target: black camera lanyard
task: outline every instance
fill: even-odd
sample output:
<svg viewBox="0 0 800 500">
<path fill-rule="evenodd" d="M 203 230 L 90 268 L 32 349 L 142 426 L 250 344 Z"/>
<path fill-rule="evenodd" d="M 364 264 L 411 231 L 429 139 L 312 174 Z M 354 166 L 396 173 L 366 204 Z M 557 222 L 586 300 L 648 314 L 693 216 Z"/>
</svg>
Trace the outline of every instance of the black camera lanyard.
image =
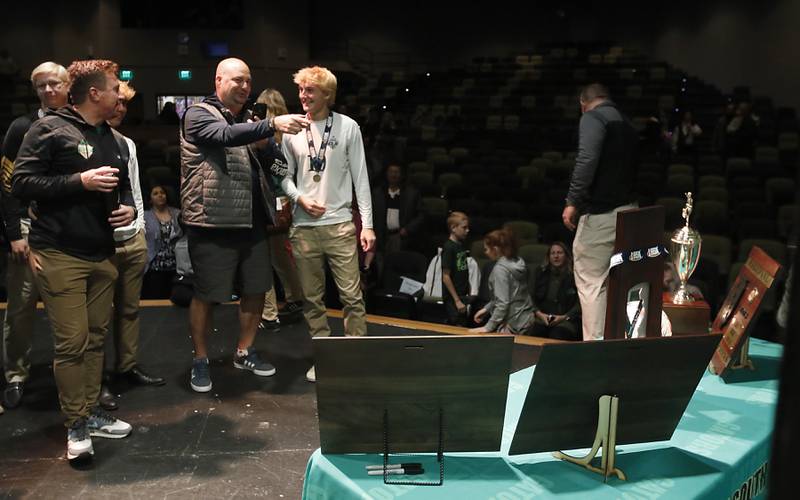
<svg viewBox="0 0 800 500">
<path fill-rule="evenodd" d="M 313 138 L 310 125 L 306 130 L 306 134 L 309 148 L 310 171 L 314 172 L 313 180 L 318 183 L 321 178 L 321 173 L 325 170 L 326 164 L 325 154 L 329 141 L 333 123 L 333 113 L 331 112 L 326 119 L 326 123 L 321 142 L 320 150 L 317 152 L 313 142 Z"/>
</svg>

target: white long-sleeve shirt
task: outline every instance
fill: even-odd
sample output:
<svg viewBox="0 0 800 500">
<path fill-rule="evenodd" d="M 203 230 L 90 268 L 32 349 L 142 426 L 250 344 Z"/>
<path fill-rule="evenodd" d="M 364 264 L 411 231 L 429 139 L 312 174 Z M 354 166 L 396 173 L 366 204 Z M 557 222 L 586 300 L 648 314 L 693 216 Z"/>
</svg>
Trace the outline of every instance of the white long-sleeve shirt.
<svg viewBox="0 0 800 500">
<path fill-rule="evenodd" d="M 294 204 L 293 215 L 293 224 L 297 226 L 320 226 L 336 224 L 352 220 L 352 195 L 354 186 L 363 228 L 373 228 L 371 194 L 362 138 L 359 126 L 352 118 L 332 111 L 333 121 L 329 142 L 325 152 L 325 170 L 319 174 L 321 178 L 318 183 L 313 180 L 315 173 L 310 170 L 310 158 L 309 147 L 305 131 L 292 135 L 285 134 L 281 145 L 287 162 L 288 174 L 281 182 L 281 187 Z M 313 218 L 295 202 L 302 195 L 314 200 L 326 208 L 325 214 L 318 218 Z M 319 152 L 326 123 L 324 119 L 313 123 L 310 128 L 317 154 Z"/>
<path fill-rule="evenodd" d="M 144 214 L 143 197 L 141 189 L 139 177 L 137 155 L 135 143 L 129 138 L 125 137 L 126 142 L 129 150 L 128 173 L 135 205 L 137 212 L 137 218 L 127 226 L 114 228 L 114 238 L 116 242 L 120 242 L 125 241 L 131 238 L 144 228 Z"/>
</svg>

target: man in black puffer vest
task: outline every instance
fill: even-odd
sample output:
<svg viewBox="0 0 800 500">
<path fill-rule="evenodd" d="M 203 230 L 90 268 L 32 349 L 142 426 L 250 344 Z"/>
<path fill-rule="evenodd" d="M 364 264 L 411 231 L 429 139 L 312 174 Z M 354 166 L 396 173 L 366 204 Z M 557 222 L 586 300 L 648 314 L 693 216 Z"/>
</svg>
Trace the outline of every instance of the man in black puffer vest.
<svg viewBox="0 0 800 500">
<path fill-rule="evenodd" d="M 634 188 L 638 143 L 638 135 L 631 123 L 610 99 L 608 88 L 598 83 L 594 83 L 585 87 L 580 94 L 580 104 L 583 115 L 580 121 L 578 152 L 562 217 L 564 224 L 568 229 L 576 231 L 573 247 L 575 279 L 581 304 L 584 340 L 603 340 L 606 305 L 607 277 L 615 239 L 617 212 L 636 207 Z"/>
</svg>

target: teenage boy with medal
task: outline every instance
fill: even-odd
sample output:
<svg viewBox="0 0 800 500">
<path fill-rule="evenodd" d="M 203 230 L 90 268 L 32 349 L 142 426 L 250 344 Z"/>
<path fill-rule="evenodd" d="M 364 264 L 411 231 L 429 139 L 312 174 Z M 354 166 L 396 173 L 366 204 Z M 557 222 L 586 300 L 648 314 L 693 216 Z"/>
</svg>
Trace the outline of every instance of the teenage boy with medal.
<svg viewBox="0 0 800 500">
<path fill-rule="evenodd" d="M 363 226 L 359 238 L 362 249 L 367 252 L 374 248 L 375 238 L 372 223 L 371 195 L 362 138 L 358 124 L 348 116 L 334 112 L 329 108 L 334 104 L 337 86 L 336 78 L 328 69 L 316 66 L 303 68 L 294 75 L 294 82 L 298 85 L 300 102 L 311 124 L 305 133 L 284 138 L 282 145 L 289 172 L 282 182 L 282 187 L 294 204 L 293 223 L 290 236 L 299 276 L 305 297 L 304 314 L 312 336 L 329 336 L 331 331 L 327 321 L 324 301 L 325 285 L 324 264 L 327 260 L 337 286 L 343 307 L 345 335 L 362 336 L 366 334 L 365 308 L 360 286 L 356 233 L 351 210 L 354 189 Z M 315 381 L 315 373 L 313 365 L 307 374 L 308 381 Z"/>
</svg>

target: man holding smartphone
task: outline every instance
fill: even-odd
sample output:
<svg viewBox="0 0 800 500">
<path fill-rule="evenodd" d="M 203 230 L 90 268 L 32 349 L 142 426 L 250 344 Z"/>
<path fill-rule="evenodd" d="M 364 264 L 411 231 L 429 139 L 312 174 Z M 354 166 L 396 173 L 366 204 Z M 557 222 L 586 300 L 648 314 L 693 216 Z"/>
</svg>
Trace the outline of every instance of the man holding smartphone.
<svg viewBox="0 0 800 500">
<path fill-rule="evenodd" d="M 250 68 L 241 59 L 229 58 L 220 62 L 216 69 L 214 94 L 187 109 L 180 128 L 181 156 L 181 194 L 182 218 L 187 227 L 188 247 L 195 275 L 195 292 L 189 310 L 189 325 L 195 351 L 189 385 L 195 392 L 209 392 L 212 387 L 209 367 L 206 337 L 212 321 L 212 308 L 215 303 L 230 301 L 237 280 L 241 287 L 239 309 L 240 331 L 233 362 L 235 368 L 250 371 L 259 376 L 272 376 L 276 368 L 259 357 L 253 346 L 264 302 L 264 294 L 272 287 L 272 273 L 266 227 L 274 219 L 275 203 L 264 173 L 251 147 L 253 143 L 272 136 L 276 130 L 293 135 L 309 125 L 309 121 L 301 115 L 282 115 L 269 120 L 253 120 L 250 112 L 245 109 L 252 87 Z"/>
</svg>

